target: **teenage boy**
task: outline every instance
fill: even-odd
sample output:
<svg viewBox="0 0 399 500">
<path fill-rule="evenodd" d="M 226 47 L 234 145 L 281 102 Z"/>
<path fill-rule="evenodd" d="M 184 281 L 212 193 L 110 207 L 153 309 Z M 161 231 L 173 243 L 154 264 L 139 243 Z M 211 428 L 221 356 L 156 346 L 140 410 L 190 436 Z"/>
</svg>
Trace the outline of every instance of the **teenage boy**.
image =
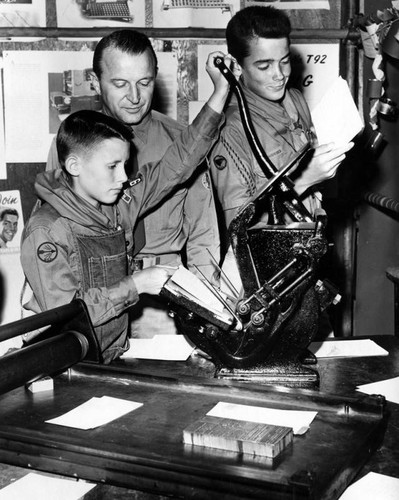
<svg viewBox="0 0 399 500">
<path fill-rule="evenodd" d="M 131 130 L 115 118 L 93 111 L 80 111 L 67 117 L 61 125 L 57 137 L 57 152 L 62 169 L 37 175 L 35 190 L 43 205 L 31 217 L 24 230 L 21 249 L 21 260 L 24 271 L 34 296 L 25 307 L 37 313 L 68 303 L 75 298 L 82 298 L 86 304 L 101 347 L 104 362 L 109 363 L 128 349 L 128 308 L 135 304 L 142 293 L 157 294 L 174 269 L 166 266 L 153 266 L 141 271 L 131 273 L 131 260 L 134 247 L 133 230 L 138 217 L 158 203 L 177 185 L 187 180 L 203 159 L 216 137 L 229 87 L 224 78 L 214 66 L 214 57 L 224 55 L 217 51 L 208 57 L 206 68 L 214 84 L 214 92 L 195 120 L 170 147 L 154 169 L 154 164 L 144 165 L 135 179 L 122 191 L 127 179 L 125 169 L 130 153 Z M 231 64 L 231 57 L 225 56 L 226 63 Z"/>
<path fill-rule="evenodd" d="M 288 86 L 291 71 L 290 50 L 290 40 L 291 24 L 287 14 L 270 6 L 251 6 L 238 11 L 229 22 L 226 29 L 226 38 L 229 53 L 235 58 L 241 71 L 240 83 L 249 108 L 254 128 L 266 153 L 278 170 L 291 161 L 302 147 L 309 143 L 314 147 L 314 151 L 307 165 L 301 165 L 301 171 L 291 175 L 296 190 L 311 213 L 320 206 L 321 196 L 318 190 L 320 183 L 333 177 L 353 143 L 342 145 L 328 144 L 318 145 L 308 107 L 304 98 L 300 91 Z M 241 206 L 266 182 L 265 175 L 258 165 L 248 145 L 241 119 L 237 102 L 234 97 L 226 110 L 226 122 L 219 139 L 211 154 L 211 172 L 223 210 L 227 228 Z"/>
</svg>

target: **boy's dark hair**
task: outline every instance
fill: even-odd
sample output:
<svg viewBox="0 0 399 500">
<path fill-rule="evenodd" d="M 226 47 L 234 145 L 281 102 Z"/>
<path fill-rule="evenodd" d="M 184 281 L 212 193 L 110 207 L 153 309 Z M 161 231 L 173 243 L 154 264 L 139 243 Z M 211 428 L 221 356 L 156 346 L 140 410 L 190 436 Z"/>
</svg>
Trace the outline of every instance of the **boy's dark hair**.
<svg viewBox="0 0 399 500">
<path fill-rule="evenodd" d="M 0 221 L 2 221 L 6 215 L 13 215 L 19 217 L 19 214 L 17 210 L 12 208 L 6 208 L 1 211 L 0 212 Z"/>
<path fill-rule="evenodd" d="M 93 57 L 93 70 L 99 81 L 102 73 L 101 63 L 104 51 L 108 48 L 113 48 L 129 54 L 136 55 L 142 54 L 148 49 L 153 56 L 155 69 L 156 73 L 158 64 L 156 54 L 148 37 L 144 34 L 132 29 L 126 30 L 127 29 L 115 31 L 101 39 L 96 46 Z"/>
<path fill-rule="evenodd" d="M 56 144 L 59 162 L 63 170 L 68 174 L 65 169 L 65 162 L 70 153 L 79 152 L 87 153 L 92 152 L 96 145 L 107 139 L 116 138 L 127 142 L 131 141 L 133 134 L 130 128 L 125 125 L 115 118 L 93 110 L 80 110 L 70 115 L 62 122 L 57 134 Z"/>
<path fill-rule="evenodd" d="M 257 38 L 267 38 L 272 39 L 287 38 L 289 41 L 289 37 L 291 30 L 291 24 L 287 15 L 282 11 L 269 6 L 265 7 L 259 6 L 251 6 L 238 11 L 229 22 L 226 29 L 226 36 L 228 51 L 232 56 L 236 58 L 239 64 L 242 65 L 243 59 L 250 54 L 250 49 L 249 45 L 251 41 Z"/>
</svg>

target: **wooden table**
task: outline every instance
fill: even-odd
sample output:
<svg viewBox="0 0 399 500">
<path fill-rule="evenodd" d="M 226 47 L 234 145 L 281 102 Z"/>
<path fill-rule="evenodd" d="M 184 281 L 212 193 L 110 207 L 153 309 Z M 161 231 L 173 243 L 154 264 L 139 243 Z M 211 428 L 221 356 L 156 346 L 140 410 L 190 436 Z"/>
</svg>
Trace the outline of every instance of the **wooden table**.
<svg viewBox="0 0 399 500">
<path fill-rule="evenodd" d="M 108 367 L 81 364 L 55 379 L 54 394 L 28 394 L 23 387 L 0 396 L 0 461 L 11 464 L 2 466 L 2 486 L 13 477 L 20 477 L 28 471 L 20 466 L 30 464 L 32 468 L 67 476 L 77 475 L 102 484 L 84 498 L 130 498 L 145 499 L 162 498 L 162 493 L 182 498 L 263 498 L 267 487 L 276 481 L 275 491 L 268 492 L 268 498 L 292 498 L 292 485 L 285 485 L 286 478 L 302 464 L 305 470 L 311 469 L 320 475 L 317 462 L 323 460 L 332 464 L 347 456 L 347 461 L 337 487 L 356 471 L 360 476 L 371 470 L 399 478 L 399 406 L 388 402 L 388 425 L 381 446 L 378 441 L 381 428 L 371 428 L 369 443 L 378 449 L 368 458 L 368 446 L 360 445 L 356 456 L 350 457 L 352 445 L 346 446 L 354 434 L 353 422 L 346 428 L 345 418 L 341 414 L 347 397 L 349 407 L 356 410 L 352 403 L 362 395 L 355 391 L 357 385 L 393 377 L 399 375 L 399 341 L 395 337 L 378 336 L 373 339 L 390 352 L 388 357 L 325 359 L 318 364 L 321 381 L 320 391 L 293 391 L 284 388 L 270 391 L 265 387 L 213 380 L 214 367 L 208 360 L 194 356 L 186 362 L 172 362 L 121 360 Z M 181 430 L 194 419 L 199 418 L 219 400 L 225 400 L 257 405 L 317 409 L 319 421 L 314 423 L 304 438 L 300 437 L 278 466 L 236 454 L 199 448 L 190 450 L 181 443 Z M 59 415 L 92 397 L 105 394 L 144 402 L 147 413 L 134 412 L 106 426 L 88 431 L 75 430 L 43 423 L 45 419 Z M 326 477 L 310 483 L 321 491 L 331 479 L 330 471 L 325 470 Z M 301 481 L 306 483 L 306 477 L 299 477 L 298 498 L 306 498 L 308 494 L 300 485 Z M 359 472 L 357 462 L 364 462 Z M 329 496 L 334 494 L 327 488 Z"/>
</svg>

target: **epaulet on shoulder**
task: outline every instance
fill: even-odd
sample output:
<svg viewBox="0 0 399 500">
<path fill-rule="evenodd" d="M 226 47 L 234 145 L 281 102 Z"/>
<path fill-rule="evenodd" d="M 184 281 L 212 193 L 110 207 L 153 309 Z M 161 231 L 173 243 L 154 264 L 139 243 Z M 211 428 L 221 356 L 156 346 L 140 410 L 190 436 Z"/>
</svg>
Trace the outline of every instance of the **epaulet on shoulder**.
<svg viewBox="0 0 399 500">
<path fill-rule="evenodd" d="M 154 120 L 159 121 L 163 123 L 169 127 L 177 130 L 181 130 L 185 127 L 176 120 L 166 115 L 155 110 L 152 110 L 152 116 Z"/>
</svg>

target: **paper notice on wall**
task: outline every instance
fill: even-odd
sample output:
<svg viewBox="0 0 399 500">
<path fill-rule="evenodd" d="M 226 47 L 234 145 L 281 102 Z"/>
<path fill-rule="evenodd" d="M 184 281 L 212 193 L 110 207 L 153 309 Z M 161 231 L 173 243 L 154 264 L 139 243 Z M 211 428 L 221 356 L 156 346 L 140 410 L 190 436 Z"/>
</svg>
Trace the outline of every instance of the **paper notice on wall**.
<svg viewBox="0 0 399 500">
<path fill-rule="evenodd" d="M 58 27 L 113 27 L 122 29 L 124 28 L 145 27 L 145 15 L 146 1 L 128 0 L 109 1 L 99 0 L 82 1 L 70 0 L 56 0 L 57 24 Z"/>
<path fill-rule="evenodd" d="M 181 27 L 185 28 L 189 27 L 218 28 L 225 28 L 231 18 L 240 8 L 240 0 L 152 0 L 153 8 L 153 27 L 163 27 L 172 28 Z"/>
<path fill-rule="evenodd" d="M 3 55 L 4 59 L 4 91 L 6 151 L 6 162 L 34 163 L 46 161 L 52 139 L 63 119 L 70 113 L 78 109 L 95 109 L 99 104 L 98 99 L 91 84 L 89 71 L 92 65 L 92 52 L 52 51 L 4 51 Z"/>
<path fill-rule="evenodd" d="M 20 194 L 19 190 L 11 190 L 9 191 L 0 191 L 0 324 L 4 324 L 21 319 L 21 314 L 20 297 L 24 281 L 24 276 L 20 260 L 20 243 L 22 231 L 24 225 Z M 20 347 L 22 344 L 20 337 L 0 342 L 0 356 L 10 348 L 15 347 Z"/>
<path fill-rule="evenodd" d="M 0 2 L 0 28 L 12 28 L 19 27 L 23 28 L 38 27 L 46 27 L 46 3 L 41 0 L 10 0 L 8 1 L 4 0 Z"/>
<path fill-rule="evenodd" d="M 286 10 L 305 10 L 303 9 L 312 10 L 329 10 L 330 8 L 329 0 L 260 0 L 244 0 L 244 7 L 253 6 L 255 5 L 264 7 L 269 5 L 277 9 Z"/>
<path fill-rule="evenodd" d="M 4 112 L 3 91 L 3 87 L 4 86 L 0 85 L 0 179 L 7 179 L 7 172 L 5 154 L 5 142 L 4 119 Z M 1 74 L 2 72 L 2 58 L 1 61 Z"/>
</svg>

